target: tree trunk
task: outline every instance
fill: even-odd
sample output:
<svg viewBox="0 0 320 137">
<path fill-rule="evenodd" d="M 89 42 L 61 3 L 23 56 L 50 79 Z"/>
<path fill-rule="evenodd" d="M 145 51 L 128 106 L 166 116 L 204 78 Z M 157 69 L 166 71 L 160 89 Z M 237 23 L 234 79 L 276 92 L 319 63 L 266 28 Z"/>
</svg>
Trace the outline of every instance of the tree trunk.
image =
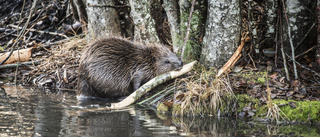
<svg viewBox="0 0 320 137">
<path fill-rule="evenodd" d="M 275 39 L 276 30 L 276 26 L 275 26 L 277 22 L 277 15 L 278 1 L 265 1 L 266 11 L 267 15 L 266 20 L 267 25 L 266 28 L 267 29 L 266 34 L 266 45 L 275 45 L 276 41 L 275 42 L 276 37 Z"/>
<path fill-rule="evenodd" d="M 119 19 L 116 9 L 114 7 L 115 4 L 114 0 L 87 0 L 87 6 L 88 22 L 88 33 L 89 39 L 98 39 L 103 37 L 114 36 L 119 36 L 121 35 L 121 31 Z"/>
<path fill-rule="evenodd" d="M 156 24 L 154 20 L 151 15 L 151 10 L 152 6 L 151 5 L 157 0 L 129 0 L 129 1 L 131 8 L 131 16 L 135 25 L 134 36 L 135 41 L 136 41 L 147 44 L 152 43 L 158 43 L 160 42 L 158 37 L 157 34 L 155 26 Z"/>
<path fill-rule="evenodd" d="M 170 27 L 172 43 L 173 47 L 173 51 L 176 53 L 178 52 L 179 48 L 179 39 L 178 37 L 180 33 L 179 29 L 179 25 L 178 25 L 180 21 L 179 18 L 179 13 L 178 4 L 176 0 L 164 0 L 164 8 L 166 12 L 168 19 L 168 20 Z"/>
<path fill-rule="evenodd" d="M 294 48 L 296 53 L 300 53 L 307 50 L 312 45 L 308 44 L 309 39 L 311 41 L 309 33 L 310 34 L 315 34 L 315 29 L 311 30 L 313 29 L 311 27 L 314 22 L 316 18 L 315 9 L 316 5 L 316 1 L 312 0 L 307 0 L 303 1 L 297 0 L 280 0 L 282 6 L 283 2 L 285 3 L 284 7 L 286 8 L 285 11 L 287 13 L 282 16 L 283 28 L 283 38 L 286 54 L 287 52 L 290 56 L 292 50 L 290 46 L 291 46 L 289 38 L 292 38 L 292 44 Z M 291 37 L 289 35 L 290 32 L 291 36 Z M 289 25 L 290 27 L 287 26 Z"/>
<path fill-rule="evenodd" d="M 209 0 L 208 5 L 208 10 L 205 36 L 204 36 L 202 52 L 201 58 L 201 62 L 208 67 L 220 67 L 225 64 L 228 60 L 233 54 L 239 44 L 240 36 L 240 0 L 226 1 L 221 1 Z"/>
</svg>

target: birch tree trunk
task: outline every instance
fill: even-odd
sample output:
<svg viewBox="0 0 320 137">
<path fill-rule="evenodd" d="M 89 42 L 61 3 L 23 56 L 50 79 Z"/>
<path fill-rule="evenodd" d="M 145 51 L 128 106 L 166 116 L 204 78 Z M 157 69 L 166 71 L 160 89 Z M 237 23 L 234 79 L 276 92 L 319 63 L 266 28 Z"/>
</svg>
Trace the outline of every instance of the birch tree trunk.
<svg viewBox="0 0 320 137">
<path fill-rule="evenodd" d="M 88 33 L 89 39 L 98 39 L 103 37 L 112 36 L 119 36 L 121 35 L 121 31 L 119 19 L 117 12 L 114 8 L 115 3 L 114 0 L 87 0 L 87 4 L 88 24 Z"/>
<path fill-rule="evenodd" d="M 147 44 L 152 43 L 158 43 L 160 42 L 156 31 L 155 24 L 156 24 L 154 19 L 152 18 L 151 13 L 152 3 L 153 3 L 157 0 L 129 0 L 129 1 L 131 8 L 131 16 L 135 25 L 134 32 L 134 37 L 135 41 L 136 41 Z"/>
<path fill-rule="evenodd" d="M 208 67 L 220 67 L 225 64 L 233 54 L 239 44 L 240 36 L 240 0 L 229 0 L 221 1 L 209 0 L 208 5 L 208 13 L 204 39 L 203 41 L 203 45 L 201 58 L 201 62 Z"/>
<path fill-rule="evenodd" d="M 306 50 L 311 46 L 306 44 L 306 41 L 308 41 L 308 35 L 313 33 L 314 34 L 315 32 L 310 33 L 312 30 L 311 25 L 315 22 L 316 16 L 315 8 L 316 6 L 316 1 L 314 0 L 307 0 L 303 1 L 297 0 L 280 0 L 280 2 L 284 1 L 285 5 L 288 22 L 287 21 L 285 15 L 282 16 L 283 28 L 283 39 L 285 47 L 285 51 L 290 55 L 292 50 L 290 47 L 289 36 L 289 32 L 290 30 L 293 46 L 297 53 L 298 53 L 302 52 Z M 289 23 L 289 28 L 288 26 Z M 304 45 L 306 46 L 301 46 Z"/>
</svg>

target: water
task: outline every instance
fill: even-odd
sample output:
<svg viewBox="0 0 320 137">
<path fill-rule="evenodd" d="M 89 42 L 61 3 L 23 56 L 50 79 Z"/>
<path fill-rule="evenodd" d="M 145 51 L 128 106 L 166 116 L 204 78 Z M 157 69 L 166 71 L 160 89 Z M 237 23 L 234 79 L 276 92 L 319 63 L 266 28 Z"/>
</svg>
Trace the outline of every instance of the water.
<svg viewBox="0 0 320 137">
<path fill-rule="evenodd" d="M 99 136 L 114 137 L 141 136 L 268 136 L 272 135 L 291 136 L 320 136 L 320 130 L 319 126 L 301 125 L 273 125 L 251 122 L 246 122 L 243 120 L 238 120 L 227 118 L 216 118 L 212 117 L 200 118 L 202 117 L 186 118 L 174 117 L 158 114 L 154 109 L 149 107 L 133 106 L 124 109 L 116 110 L 90 111 L 93 108 L 106 106 L 109 102 L 102 100 L 89 100 L 80 104 L 76 99 L 75 95 L 68 92 L 61 92 L 53 93 L 50 91 L 45 91 L 32 88 L 9 86 L 2 86 L 0 90 L 0 137 L 13 136 L 32 136 L 41 137 L 70 136 L 74 137 L 81 136 Z"/>
</svg>

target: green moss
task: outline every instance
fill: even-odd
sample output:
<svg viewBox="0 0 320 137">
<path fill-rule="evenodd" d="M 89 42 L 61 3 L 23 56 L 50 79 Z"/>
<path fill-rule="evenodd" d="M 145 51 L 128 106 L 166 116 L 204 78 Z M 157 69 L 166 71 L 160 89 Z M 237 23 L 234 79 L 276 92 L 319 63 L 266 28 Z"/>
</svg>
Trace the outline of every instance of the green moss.
<svg viewBox="0 0 320 137">
<path fill-rule="evenodd" d="M 239 73 L 238 76 L 242 77 L 248 81 L 249 82 L 253 82 L 258 83 L 265 84 L 266 80 L 265 79 L 267 75 L 267 72 L 265 71 L 258 72 L 254 72 L 250 71 L 249 73 L 245 72 L 247 73 Z"/>
<path fill-rule="evenodd" d="M 170 109 L 170 108 L 163 103 L 160 103 L 157 108 L 157 112 L 160 113 L 164 114 L 169 113 Z"/>
<path fill-rule="evenodd" d="M 179 115 L 181 115 L 181 105 L 179 104 L 173 104 L 172 110 L 172 114 Z"/>
<path fill-rule="evenodd" d="M 262 84 L 264 84 L 266 82 L 265 78 L 260 77 L 257 79 L 257 83 L 258 82 Z"/>
<path fill-rule="evenodd" d="M 246 94 L 238 94 L 237 96 L 236 94 L 238 106 L 237 111 L 239 113 L 243 111 L 244 107 L 251 105 L 249 106 L 254 110 L 259 109 L 259 100 L 257 98 L 253 98 L 249 96 Z"/>
<path fill-rule="evenodd" d="M 273 103 L 277 104 L 278 106 L 281 104 L 285 104 L 285 105 L 280 107 L 280 108 L 290 121 L 309 122 L 320 122 L 320 102 L 318 101 L 301 101 L 287 100 L 282 100 L 276 99 L 278 100 L 273 100 Z M 289 103 L 293 103 L 297 106 L 294 108 L 289 105 Z"/>
<path fill-rule="evenodd" d="M 285 114 L 289 121 L 296 122 L 320 122 L 320 102 L 318 101 L 297 101 L 291 100 L 275 99 L 277 100 L 272 100 L 272 102 L 279 106 L 281 103 L 281 107 L 279 107 L 283 113 L 280 113 L 283 117 Z M 243 94 L 239 94 L 241 95 L 237 95 L 238 102 L 238 106 L 237 111 L 238 113 L 243 111 L 243 108 L 249 105 L 251 105 L 252 109 L 256 109 L 256 114 L 253 118 L 265 118 L 265 114 L 268 112 L 268 108 L 266 104 L 260 105 L 259 104 L 259 100 L 255 98 L 252 98 L 247 95 Z M 296 104 L 296 108 L 292 108 L 289 104 L 289 102 L 294 103 Z"/>
</svg>

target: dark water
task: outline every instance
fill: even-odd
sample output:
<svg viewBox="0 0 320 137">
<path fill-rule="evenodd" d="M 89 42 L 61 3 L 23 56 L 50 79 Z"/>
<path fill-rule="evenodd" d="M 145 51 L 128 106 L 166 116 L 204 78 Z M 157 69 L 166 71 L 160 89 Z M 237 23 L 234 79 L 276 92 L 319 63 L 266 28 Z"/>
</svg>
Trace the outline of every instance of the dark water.
<svg viewBox="0 0 320 137">
<path fill-rule="evenodd" d="M 320 130 L 319 126 L 301 125 L 271 125 L 259 123 L 249 122 L 227 118 L 201 117 L 187 118 L 174 117 L 157 114 L 155 110 L 149 107 L 133 106 L 124 109 L 118 110 L 90 111 L 90 108 L 99 107 L 104 107 L 108 102 L 103 100 L 87 101 L 80 104 L 77 101 L 75 95 L 65 92 L 60 92 L 54 93 L 37 89 L 11 86 L 2 86 L 0 90 L 0 137 L 13 136 L 41 136 L 45 137 L 66 136 L 70 136 L 74 137 L 81 136 L 104 136 L 109 137 L 146 136 L 221 136 L 270 136 L 274 135 L 278 136 L 320 136 Z"/>
</svg>

